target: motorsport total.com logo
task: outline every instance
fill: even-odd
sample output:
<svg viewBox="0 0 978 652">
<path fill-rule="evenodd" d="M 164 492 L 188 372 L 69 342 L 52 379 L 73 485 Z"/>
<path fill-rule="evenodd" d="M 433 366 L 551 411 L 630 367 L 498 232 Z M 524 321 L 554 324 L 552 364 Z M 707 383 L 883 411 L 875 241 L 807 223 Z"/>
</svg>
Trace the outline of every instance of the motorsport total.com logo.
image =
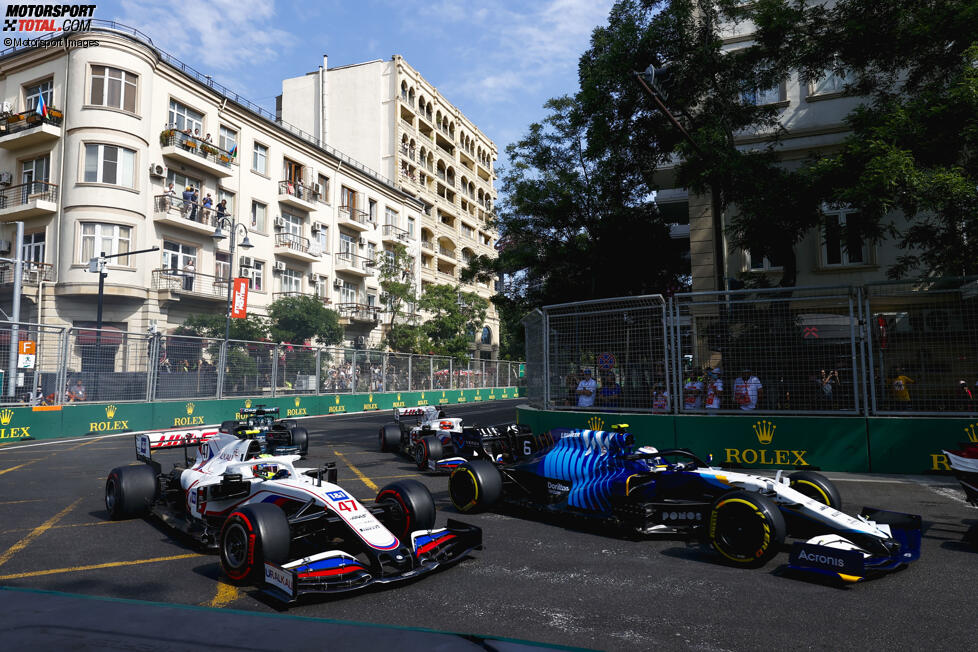
<svg viewBox="0 0 978 652">
<path fill-rule="evenodd" d="M 3 31 L 28 32 L 70 32 L 87 31 L 91 29 L 91 20 L 97 5 L 37 4 L 12 4 L 7 6 L 4 20 Z"/>
</svg>

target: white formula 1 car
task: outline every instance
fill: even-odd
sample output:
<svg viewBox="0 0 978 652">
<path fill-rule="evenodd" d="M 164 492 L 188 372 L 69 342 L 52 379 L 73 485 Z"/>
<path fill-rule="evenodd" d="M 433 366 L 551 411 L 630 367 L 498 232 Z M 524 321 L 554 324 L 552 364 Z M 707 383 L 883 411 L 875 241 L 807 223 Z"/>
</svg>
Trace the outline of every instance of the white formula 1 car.
<svg viewBox="0 0 978 652">
<path fill-rule="evenodd" d="M 443 470 L 450 471 L 463 461 L 454 461 L 444 468 L 439 463 L 446 459 L 455 457 L 457 445 L 463 432 L 462 418 L 448 418 L 442 406 L 421 406 L 423 407 L 397 408 L 393 410 L 394 423 L 381 426 L 379 433 L 379 447 L 382 452 L 395 451 L 408 456 L 416 462 L 419 470 Z"/>
<path fill-rule="evenodd" d="M 380 490 L 373 505 L 366 506 L 336 484 L 336 467 L 332 462 L 319 469 L 296 468 L 299 455 L 263 456 L 258 441 L 215 431 L 192 433 L 179 440 L 163 433 L 136 435 L 137 465 L 117 467 L 109 473 L 105 487 L 105 504 L 111 519 L 122 519 L 152 514 L 206 546 L 219 549 L 222 569 L 231 580 L 255 584 L 282 601 L 292 602 L 301 594 L 343 592 L 416 577 L 460 561 L 471 551 L 482 547 L 481 529 L 449 519 L 446 528 L 434 529 L 435 507 L 428 489 L 413 479 L 394 482 Z M 183 448 L 185 461 L 166 473 L 151 453 L 159 448 Z M 187 453 L 189 448 L 196 447 L 196 458 L 191 461 Z"/>
<path fill-rule="evenodd" d="M 960 483 L 968 501 L 973 505 L 978 506 L 978 442 L 965 442 L 959 444 L 960 449 L 952 451 L 946 450 L 942 451 L 947 455 L 951 467 Z"/>
</svg>

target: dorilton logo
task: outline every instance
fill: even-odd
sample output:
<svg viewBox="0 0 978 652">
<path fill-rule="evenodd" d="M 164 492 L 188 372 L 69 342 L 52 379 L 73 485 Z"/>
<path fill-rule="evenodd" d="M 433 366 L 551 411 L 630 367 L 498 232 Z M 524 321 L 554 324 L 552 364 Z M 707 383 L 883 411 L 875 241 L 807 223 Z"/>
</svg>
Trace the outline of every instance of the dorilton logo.
<svg viewBox="0 0 978 652">
<path fill-rule="evenodd" d="M 114 419 L 118 408 L 114 405 L 107 405 L 105 408 L 105 413 L 108 420 L 97 422 L 90 422 L 89 427 L 89 432 L 104 432 L 122 430 L 128 430 L 128 420 Z"/>
<path fill-rule="evenodd" d="M 595 416 L 588 419 L 587 423 L 590 429 L 595 430 L 600 430 L 603 428 L 604 422 L 600 417 Z"/>
<path fill-rule="evenodd" d="M 764 420 L 760 420 L 753 425 L 754 432 L 759 442 L 763 445 L 767 445 L 771 443 L 773 438 L 774 432 L 777 426 L 772 424 L 772 422 Z"/>
<path fill-rule="evenodd" d="M 547 480 L 547 488 L 549 492 L 554 493 L 569 492 L 571 487 L 563 483 Z"/>
<path fill-rule="evenodd" d="M 204 425 L 204 416 L 192 416 L 196 405 L 192 402 L 188 402 L 185 407 L 186 412 L 188 416 L 186 417 L 175 417 L 173 421 L 173 426 L 177 427 L 195 425 Z"/>
<path fill-rule="evenodd" d="M 21 427 L 16 427 L 8 428 L 4 427 L 0 428 L 0 439 L 18 439 L 30 436 L 29 432 L 30 426 L 25 426 Z M 7 426 L 11 421 L 15 413 L 8 408 L 0 410 L 0 424 Z"/>
<path fill-rule="evenodd" d="M 798 554 L 799 559 L 824 565 L 832 566 L 841 568 L 845 565 L 843 559 L 815 553 L 808 553 L 803 549 L 801 549 Z"/>
</svg>

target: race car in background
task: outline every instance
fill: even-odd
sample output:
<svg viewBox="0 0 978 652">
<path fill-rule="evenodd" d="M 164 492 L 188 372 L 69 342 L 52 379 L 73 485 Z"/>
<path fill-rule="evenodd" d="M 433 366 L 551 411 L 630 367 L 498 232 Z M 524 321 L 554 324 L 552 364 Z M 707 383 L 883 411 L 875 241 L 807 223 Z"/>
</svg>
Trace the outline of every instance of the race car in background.
<svg viewBox="0 0 978 652">
<path fill-rule="evenodd" d="M 109 473 L 105 486 L 105 506 L 112 520 L 154 515 L 167 525 L 188 535 L 204 547 L 219 550 L 222 572 L 234 582 L 254 584 L 281 601 L 290 602 L 307 593 L 337 593 L 414 578 L 458 562 L 482 543 L 481 529 L 449 519 L 446 528 L 434 529 L 436 513 L 430 492 L 419 481 L 403 480 L 383 486 L 369 507 L 337 484 L 335 463 L 316 469 L 295 467 L 299 455 L 264 455 L 259 440 L 218 432 L 202 432 L 177 443 L 166 433 L 136 435 L 136 457 L 142 464 L 117 467 Z M 166 473 L 151 453 L 161 448 L 182 448 L 184 461 Z M 197 448 L 194 460 L 189 459 L 189 448 Z"/>
<path fill-rule="evenodd" d="M 460 512 L 481 511 L 501 502 L 542 512 L 626 528 L 646 535 L 658 532 L 684 532 L 707 541 L 730 564 L 748 567 L 762 566 L 778 554 L 787 535 L 801 539 L 790 548 L 790 569 L 826 575 L 850 583 L 904 567 L 920 557 L 921 517 L 865 508 L 858 518 L 842 513 L 840 494 L 830 480 L 815 472 L 799 471 L 786 476 L 780 472 L 772 478 L 714 468 L 687 450 L 657 450 L 649 446 L 633 451 L 634 438 L 621 426 L 612 431 L 553 429 L 554 446 L 509 464 L 493 464 L 479 459 L 466 462 L 453 471 L 449 481 L 450 497 Z"/>
<path fill-rule="evenodd" d="M 258 442 L 261 447 L 261 452 L 275 455 L 280 454 L 297 454 L 304 457 L 308 452 L 308 431 L 293 419 L 278 420 L 279 408 L 259 405 L 253 407 L 239 409 L 237 413 L 238 419 L 222 421 L 219 432 L 235 435 L 240 439 L 249 439 Z"/>
<path fill-rule="evenodd" d="M 952 451 L 945 450 L 943 451 L 948 458 L 951 468 L 956 476 L 964 491 L 967 499 L 973 506 L 978 506 L 978 442 L 967 442 L 959 444 L 960 449 Z"/>
<path fill-rule="evenodd" d="M 451 471 L 468 460 L 478 459 L 496 463 L 510 462 L 552 445 L 549 435 L 535 436 L 528 426 L 512 423 L 483 427 L 462 425 L 462 419 L 448 418 L 442 407 L 426 406 L 425 407 L 394 409 L 394 423 L 381 426 L 379 434 L 379 447 L 382 452 L 395 451 L 414 459 L 418 469 L 440 472 Z"/>
</svg>

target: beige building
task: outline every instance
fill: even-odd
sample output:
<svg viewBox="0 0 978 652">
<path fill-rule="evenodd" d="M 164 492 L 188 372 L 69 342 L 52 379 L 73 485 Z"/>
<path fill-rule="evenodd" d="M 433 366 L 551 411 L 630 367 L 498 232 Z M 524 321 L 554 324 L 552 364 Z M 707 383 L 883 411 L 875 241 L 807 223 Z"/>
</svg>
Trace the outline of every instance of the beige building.
<svg viewBox="0 0 978 652">
<path fill-rule="evenodd" d="M 496 198 L 494 164 L 497 157 L 496 145 L 399 55 L 391 58 L 329 69 L 325 56 L 321 68 L 301 77 L 285 80 L 276 110 L 281 118 L 391 177 L 399 190 L 422 203 L 419 222 L 405 221 L 405 214 L 391 214 L 378 207 L 357 205 L 380 221 L 385 247 L 401 238 L 418 238 L 421 288 L 429 284 L 459 284 L 459 272 L 473 255 L 495 256 L 496 233 L 490 223 Z M 498 317 L 492 304 L 482 331 L 474 334 L 473 344 L 479 358 L 488 359 L 497 357 L 499 338 Z M 462 284 L 461 290 L 476 293 L 487 299 L 496 291 L 492 283 Z"/>
<path fill-rule="evenodd" d="M 425 211 L 432 206 L 391 182 L 393 166 L 377 172 L 317 138 L 285 123 L 151 46 L 140 33 L 99 29 L 83 36 L 100 42 L 97 47 L 38 48 L 0 52 L 0 96 L 4 111 L 0 124 L 0 256 L 13 257 L 14 221 L 25 222 L 25 271 L 21 320 L 61 325 L 90 325 L 96 318 L 98 275 L 88 272 L 89 260 L 102 252 L 111 255 L 158 246 L 161 251 L 111 258 L 106 269 L 104 324 L 121 329 L 169 332 L 193 313 L 225 314 L 228 276 L 247 276 L 250 284 L 248 312 L 262 314 L 268 304 L 279 297 L 300 294 L 315 296 L 340 313 L 348 342 L 378 343 L 382 335 L 379 281 L 375 262 L 393 237 L 419 251 L 422 235 L 437 228 Z M 223 215 L 238 223 L 237 247 L 232 261 L 228 238 L 218 241 L 211 237 Z M 12 266 L 0 263 L 0 306 L 9 316 L 12 303 Z M 200 189 L 198 202 L 184 202 L 183 192 L 188 186 Z M 416 281 L 439 278 L 416 269 Z M 240 247 L 246 227 L 251 250 Z M 42 97 L 48 115 L 41 116 L 36 107 Z M 363 128 L 363 138 L 377 138 Z"/>
</svg>

